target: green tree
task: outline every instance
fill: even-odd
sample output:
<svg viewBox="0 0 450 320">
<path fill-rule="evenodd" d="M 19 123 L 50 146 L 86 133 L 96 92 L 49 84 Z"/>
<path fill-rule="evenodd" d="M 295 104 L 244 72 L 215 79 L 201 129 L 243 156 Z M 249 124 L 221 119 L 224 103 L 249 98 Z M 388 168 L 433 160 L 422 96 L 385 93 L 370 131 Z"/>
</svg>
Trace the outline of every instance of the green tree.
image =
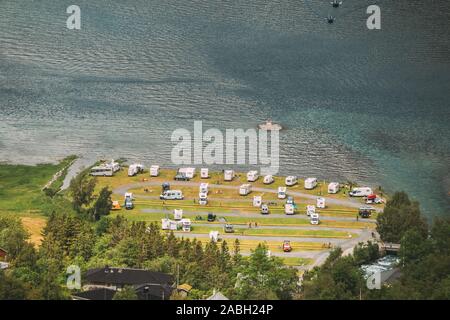
<svg viewBox="0 0 450 320">
<path fill-rule="evenodd" d="M 89 209 L 89 214 L 92 221 L 98 221 L 102 216 L 106 216 L 109 215 L 112 205 L 111 194 L 113 193 L 106 187 L 105 187 L 101 189 L 101 190 L 98 197 L 95 202 L 92 208 Z"/>
<path fill-rule="evenodd" d="M 87 170 L 86 172 L 81 173 L 72 179 L 70 185 L 69 190 L 72 197 L 72 203 L 74 208 L 77 212 L 81 212 L 84 206 L 89 205 L 93 199 L 93 195 L 96 183 L 96 180 L 88 175 Z"/>
<path fill-rule="evenodd" d="M 130 286 L 125 286 L 122 290 L 118 291 L 114 294 L 113 300 L 138 300 L 138 297 L 134 288 Z"/>
</svg>

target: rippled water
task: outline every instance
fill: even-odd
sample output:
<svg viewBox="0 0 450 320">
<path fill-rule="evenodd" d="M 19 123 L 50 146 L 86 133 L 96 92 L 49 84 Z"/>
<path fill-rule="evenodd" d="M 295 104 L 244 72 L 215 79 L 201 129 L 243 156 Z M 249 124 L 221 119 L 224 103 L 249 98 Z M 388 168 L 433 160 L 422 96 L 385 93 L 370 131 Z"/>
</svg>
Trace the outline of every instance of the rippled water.
<svg viewBox="0 0 450 320">
<path fill-rule="evenodd" d="M 329 179 L 354 180 L 374 186 L 383 185 L 388 191 L 404 190 L 420 201 L 428 216 L 449 213 L 450 132 L 449 128 L 450 68 L 449 11 L 447 1 L 384 1 L 382 7 L 382 31 L 366 30 L 364 9 L 352 10 L 368 1 L 347 0 L 336 16 L 336 24 L 329 25 L 315 14 L 329 14 L 328 1 L 323 1 L 285 0 L 105 1 L 75 1 L 81 8 L 82 28 L 79 32 L 66 29 L 66 3 L 54 0 L 28 1 L 1 0 L 0 8 L 0 161 L 31 163 L 54 161 L 68 154 L 79 154 L 88 159 L 119 157 L 169 165 L 172 145 L 167 139 L 175 128 L 184 127 L 192 130 L 193 120 L 203 119 L 204 127 L 233 128 L 251 128 L 270 117 L 288 127 L 281 133 L 281 172 Z"/>
</svg>

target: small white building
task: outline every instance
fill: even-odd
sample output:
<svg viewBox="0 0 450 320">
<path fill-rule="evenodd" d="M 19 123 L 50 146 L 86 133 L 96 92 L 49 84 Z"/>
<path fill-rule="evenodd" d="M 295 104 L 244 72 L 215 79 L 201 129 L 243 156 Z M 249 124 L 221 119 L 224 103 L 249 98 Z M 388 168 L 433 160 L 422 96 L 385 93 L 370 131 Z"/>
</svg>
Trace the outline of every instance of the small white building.
<svg viewBox="0 0 450 320">
<path fill-rule="evenodd" d="M 149 173 L 150 171 L 150 176 L 155 177 L 159 176 L 160 170 L 160 166 L 158 165 L 152 165 L 150 168 Z"/>
<path fill-rule="evenodd" d="M 209 169 L 207 168 L 201 168 L 200 172 L 200 176 L 202 179 L 206 179 L 209 178 Z"/>
</svg>

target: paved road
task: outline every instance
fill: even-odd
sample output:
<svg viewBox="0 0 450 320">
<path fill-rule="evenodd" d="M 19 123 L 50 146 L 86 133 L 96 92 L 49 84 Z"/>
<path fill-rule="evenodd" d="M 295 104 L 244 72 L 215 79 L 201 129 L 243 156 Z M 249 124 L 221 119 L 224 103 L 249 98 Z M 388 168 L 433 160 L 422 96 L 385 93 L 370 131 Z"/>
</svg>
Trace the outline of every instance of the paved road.
<svg viewBox="0 0 450 320">
<path fill-rule="evenodd" d="M 186 214 L 193 215 L 205 215 L 208 213 L 212 213 L 218 216 L 242 217 L 255 218 L 275 218 L 298 219 L 304 219 L 309 220 L 309 217 L 305 214 L 286 215 L 284 214 L 273 214 L 263 215 L 258 213 L 240 212 L 241 211 L 223 213 L 212 210 L 206 211 L 192 211 L 186 212 Z M 356 218 L 348 217 L 331 216 L 324 214 L 320 214 L 320 220 L 329 221 L 349 221 L 356 222 Z M 157 209 L 145 208 L 140 210 L 145 213 L 173 213 L 173 210 L 163 209 Z M 372 219 L 359 219 L 359 222 L 376 222 L 376 220 Z"/>
<path fill-rule="evenodd" d="M 159 186 L 162 184 L 160 182 L 152 181 L 148 181 L 144 182 L 136 183 L 124 185 L 114 189 L 112 193 L 121 194 L 125 194 L 129 189 L 142 188 L 148 186 Z M 362 204 L 356 199 L 348 198 L 350 199 L 336 199 L 323 196 L 328 204 L 334 204 L 336 205 L 357 208 L 361 207 Z M 308 199 L 316 200 L 320 196 L 317 196 L 301 192 L 288 190 L 287 193 L 288 195 L 300 197 Z M 172 181 L 169 183 L 173 186 L 198 186 L 201 184 L 197 182 L 185 181 Z M 219 184 L 209 184 L 209 188 L 219 188 L 224 189 L 239 190 L 239 186 Z M 251 189 L 254 191 L 270 193 L 277 193 L 277 189 L 254 187 Z M 376 208 L 377 211 L 381 211 L 381 208 Z"/>
</svg>

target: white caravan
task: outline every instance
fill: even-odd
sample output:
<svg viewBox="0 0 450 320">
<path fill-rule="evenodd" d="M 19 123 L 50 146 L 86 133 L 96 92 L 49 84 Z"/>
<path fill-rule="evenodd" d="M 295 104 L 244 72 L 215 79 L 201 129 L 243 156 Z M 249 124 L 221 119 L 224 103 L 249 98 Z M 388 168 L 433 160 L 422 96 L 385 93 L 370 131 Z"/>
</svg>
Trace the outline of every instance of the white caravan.
<svg viewBox="0 0 450 320">
<path fill-rule="evenodd" d="M 315 208 L 317 208 L 313 205 L 307 205 L 306 210 L 307 217 L 308 216 L 312 215 L 310 214 L 315 214 Z"/>
<path fill-rule="evenodd" d="M 182 200 L 184 199 L 182 191 L 178 190 L 166 190 L 160 195 L 160 199 L 163 200 Z"/>
<path fill-rule="evenodd" d="M 90 173 L 91 176 L 113 176 L 114 173 L 112 168 L 103 166 L 96 166 L 91 168 Z"/>
<path fill-rule="evenodd" d="M 328 193 L 330 194 L 334 194 L 338 193 L 340 188 L 340 184 L 337 182 L 331 182 L 330 184 L 329 182 L 328 189 Z"/>
<path fill-rule="evenodd" d="M 254 196 L 253 199 L 253 206 L 256 207 L 260 207 L 262 204 L 262 196 Z"/>
<path fill-rule="evenodd" d="M 318 225 L 319 223 L 319 214 L 315 213 L 312 213 L 310 216 L 310 223 L 313 225 Z"/>
<path fill-rule="evenodd" d="M 324 209 L 326 206 L 325 198 L 321 197 L 319 197 L 318 199 L 317 197 L 317 201 L 316 205 L 318 209 L 319 208 Z"/>
<path fill-rule="evenodd" d="M 211 241 L 216 242 L 219 240 L 219 232 L 217 231 L 210 231 L 209 233 L 209 237 Z"/>
<path fill-rule="evenodd" d="M 305 179 L 304 184 L 304 188 L 309 190 L 314 189 L 317 185 L 317 178 L 311 178 L 313 177 Z"/>
<path fill-rule="evenodd" d="M 183 216 L 183 209 L 174 209 L 174 220 L 182 220 Z"/>
<path fill-rule="evenodd" d="M 159 165 L 152 165 L 150 168 L 150 176 L 155 177 L 159 176 L 159 172 L 160 168 Z"/>
<path fill-rule="evenodd" d="M 249 182 L 253 182 L 257 180 L 259 176 L 258 173 L 258 171 L 254 170 L 247 172 L 247 181 Z"/>
<path fill-rule="evenodd" d="M 161 221 L 162 230 L 171 230 L 176 231 L 177 229 L 177 222 L 169 219 L 163 218 Z"/>
<path fill-rule="evenodd" d="M 200 176 L 202 179 L 206 179 L 209 178 L 209 169 L 207 168 L 201 168 L 200 172 Z"/>
<path fill-rule="evenodd" d="M 266 175 L 265 177 L 264 175 L 263 183 L 266 184 L 270 184 L 274 182 L 274 179 L 272 175 Z"/>
<path fill-rule="evenodd" d="M 201 183 L 199 187 L 199 191 L 200 193 L 204 193 L 208 194 L 209 192 L 209 184 L 207 183 Z"/>
<path fill-rule="evenodd" d="M 373 193 L 371 188 L 367 187 L 359 187 L 357 188 L 353 188 L 352 191 L 349 192 L 349 195 L 353 197 L 365 197 L 370 195 Z"/>
<path fill-rule="evenodd" d="M 241 185 L 239 189 L 239 193 L 241 196 L 245 196 L 251 193 L 252 189 L 252 188 L 251 184 L 245 184 Z"/>
<path fill-rule="evenodd" d="M 298 180 L 297 176 L 287 176 L 285 179 L 285 184 L 288 186 L 292 186 L 296 184 L 297 184 Z"/>
<path fill-rule="evenodd" d="M 286 192 L 287 188 L 285 187 L 278 187 L 278 196 L 277 194 L 278 199 L 285 199 L 287 195 Z"/>
<path fill-rule="evenodd" d="M 285 214 L 289 215 L 293 215 L 295 210 L 294 205 L 290 203 L 286 204 L 285 204 L 284 208 L 285 212 Z"/>
<path fill-rule="evenodd" d="M 191 179 L 194 178 L 195 174 L 195 168 L 187 167 L 185 168 L 179 168 L 178 171 L 179 174 L 184 174 L 187 178 Z"/>
<path fill-rule="evenodd" d="M 133 193 L 129 192 L 127 192 L 124 194 L 124 198 L 125 200 L 129 199 L 131 200 L 135 199 L 133 197 Z"/>
<path fill-rule="evenodd" d="M 235 174 L 234 170 L 224 170 L 224 180 L 227 181 L 232 181 L 234 178 Z"/>
<path fill-rule="evenodd" d="M 134 176 L 139 173 L 142 173 L 144 170 L 144 166 L 142 164 L 134 163 L 135 164 L 131 164 L 128 169 L 128 176 Z"/>
<path fill-rule="evenodd" d="M 191 220 L 189 219 L 183 219 L 181 220 L 182 230 L 185 232 L 190 232 L 191 230 Z"/>
<path fill-rule="evenodd" d="M 199 193 L 199 204 L 202 205 L 206 205 L 208 203 L 207 194 L 205 193 Z"/>
</svg>

